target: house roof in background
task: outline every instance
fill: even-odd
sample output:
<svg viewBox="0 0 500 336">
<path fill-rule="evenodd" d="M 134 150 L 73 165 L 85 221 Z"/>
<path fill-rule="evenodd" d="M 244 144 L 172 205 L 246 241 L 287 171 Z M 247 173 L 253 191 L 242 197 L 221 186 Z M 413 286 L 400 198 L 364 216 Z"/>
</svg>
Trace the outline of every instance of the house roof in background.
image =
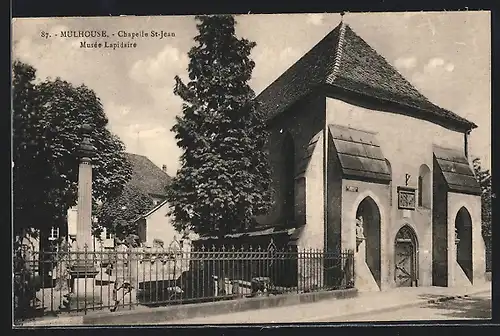
<svg viewBox="0 0 500 336">
<path fill-rule="evenodd" d="M 145 213 L 137 218 L 135 221 L 137 221 L 141 219 L 146 218 L 154 213 L 159 209 L 162 208 L 166 203 L 167 205 L 167 200 L 163 200 L 155 206 L 150 210 Z"/>
<path fill-rule="evenodd" d="M 442 124 L 448 127 L 459 127 L 465 129 L 477 128 L 475 124 L 456 114 L 432 103 L 423 95 L 391 65 L 359 36 L 346 24 L 341 23 L 262 92 L 257 98 L 261 111 L 271 119 L 284 111 L 294 103 L 317 88 L 324 85 L 377 100 L 383 102 L 398 105 L 405 108 L 405 114 Z"/>
<path fill-rule="evenodd" d="M 125 153 L 127 160 L 131 163 L 133 170 L 131 179 L 128 185 L 136 187 L 142 191 L 152 196 L 162 197 L 166 197 L 166 188 L 170 183 L 172 178 L 159 167 L 154 164 L 150 159 L 145 156 L 131 153 Z"/>
</svg>

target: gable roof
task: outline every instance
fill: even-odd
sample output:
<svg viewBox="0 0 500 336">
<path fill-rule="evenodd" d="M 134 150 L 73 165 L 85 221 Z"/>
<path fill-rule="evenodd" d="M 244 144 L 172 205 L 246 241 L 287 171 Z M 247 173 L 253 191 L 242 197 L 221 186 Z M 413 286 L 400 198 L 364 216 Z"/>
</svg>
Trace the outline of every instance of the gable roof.
<svg viewBox="0 0 500 336">
<path fill-rule="evenodd" d="M 442 173 L 450 191 L 455 192 L 476 195 L 481 195 L 481 188 L 475 177 L 474 173 L 471 168 L 467 159 L 461 150 L 446 148 L 434 145 L 433 152 L 436 162 L 441 170 Z"/>
<path fill-rule="evenodd" d="M 329 125 L 329 129 L 337 154 L 342 170 L 343 178 L 350 179 L 365 179 L 374 180 L 383 183 L 390 183 L 391 179 L 391 172 L 388 166 L 379 143 L 373 133 L 338 125 Z"/>
<path fill-rule="evenodd" d="M 153 163 L 150 159 L 145 156 L 131 153 L 125 153 L 126 158 L 132 164 L 132 176 L 129 185 L 136 187 L 146 193 L 153 196 L 162 197 L 166 197 L 166 187 L 171 183 L 171 177 L 160 168 Z"/>
<path fill-rule="evenodd" d="M 391 65 L 350 28 L 347 24 L 341 23 L 262 92 L 257 98 L 261 110 L 270 120 L 281 113 L 298 100 L 322 86 L 328 86 L 342 91 L 360 95 L 405 108 L 405 114 L 442 124 L 447 127 L 458 127 L 465 130 L 469 130 L 477 127 L 474 123 L 432 103 L 424 96 Z"/>
<path fill-rule="evenodd" d="M 134 222 L 136 222 L 141 219 L 146 218 L 154 213 L 161 208 L 166 204 L 167 204 L 167 200 L 166 199 L 160 202 L 150 210 L 146 212 L 142 215 L 137 218 Z"/>
</svg>

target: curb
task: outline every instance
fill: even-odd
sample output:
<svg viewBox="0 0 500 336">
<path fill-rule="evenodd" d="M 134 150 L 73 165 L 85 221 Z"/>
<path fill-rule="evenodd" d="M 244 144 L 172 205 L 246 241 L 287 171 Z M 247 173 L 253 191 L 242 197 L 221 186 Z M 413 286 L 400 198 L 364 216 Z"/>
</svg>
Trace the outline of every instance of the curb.
<svg viewBox="0 0 500 336">
<path fill-rule="evenodd" d="M 239 312 L 269 308 L 274 308 L 304 304 L 327 300 L 340 300 L 352 298 L 358 296 L 358 289 L 352 289 L 323 292 L 306 293 L 280 296 L 254 298 L 237 300 L 213 302 L 180 306 L 169 306 L 137 311 L 124 311 L 112 313 L 100 313 L 90 314 L 83 316 L 83 325 L 111 325 L 160 324 L 173 321 L 181 321 L 193 318 L 229 314 Z"/>
<path fill-rule="evenodd" d="M 490 292 L 492 290 L 486 289 L 473 292 L 462 294 L 450 295 L 439 298 L 434 299 L 424 300 L 415 301 L 383 308 L 377 309 L 373 309 L 362 312 L 355 313 L 335 316 L 333 319 L 351 319 L 363 316 L 374 313 L 378 314 L 381 313 L 385 313 L 405 309 L 416 307 L 426 304 L 432 304 L 444 302 L 453 300 L 461 298 L 465 298 L 471 296 Z"/>
</svg>

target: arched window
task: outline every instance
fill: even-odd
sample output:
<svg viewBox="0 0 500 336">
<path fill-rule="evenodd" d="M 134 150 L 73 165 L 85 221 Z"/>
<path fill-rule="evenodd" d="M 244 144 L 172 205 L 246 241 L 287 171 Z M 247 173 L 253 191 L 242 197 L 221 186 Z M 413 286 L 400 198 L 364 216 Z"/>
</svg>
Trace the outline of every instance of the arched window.
<svg viewBox="0 0 500 336">
<path fill-rule="evenodd" d="M 393 184 L 392 183 L 392 167 L 389 160 L 387 159 L 385 159 L 385 161 L 389 170 L 390 176 L 391 174 L 391 179 L 389 185 L 389 205 L 392 206 L 393 191 L 392 188 Z"/>
<path fill-rule="evenodd" d="M 418 185 L 418 206 L 426 208 L 431 208 L 431 195 L 432 191 L 431 178 L 431 171 L 426 164 L 421 165 L 419 170 Z"/>
<path fill-rule="evenodd" d="M 283 211 L 284 219 L 287 225 L 293 223 L 295 212 L 295 151 L 294 142 L 292 136 L 287 132 L 283 138 L 282 155 L 283 160 L 282 163 L 282 189 Z"/>
</svg>

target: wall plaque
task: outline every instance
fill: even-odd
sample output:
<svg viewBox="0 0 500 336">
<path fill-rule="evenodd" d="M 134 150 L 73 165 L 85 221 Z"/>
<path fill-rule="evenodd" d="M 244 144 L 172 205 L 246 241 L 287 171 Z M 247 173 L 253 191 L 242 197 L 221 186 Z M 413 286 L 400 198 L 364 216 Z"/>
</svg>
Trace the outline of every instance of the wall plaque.
<svg viewBox="0 0 500 336">
<path fill-rule="evenodd" d="M 398 194 L 398 208 L 401 209 L 409 210 L 413 210 L 415 209 L 416 201 L 415 190 L 414 188 L 406 187 L 399 187 L 397 188 Z"/>
<path fill-rule="evenodd" d="M 358 187 L 354 186 L 346 186 L 346 191 L 353 192 L 358 192 Z"/>
</svg>

